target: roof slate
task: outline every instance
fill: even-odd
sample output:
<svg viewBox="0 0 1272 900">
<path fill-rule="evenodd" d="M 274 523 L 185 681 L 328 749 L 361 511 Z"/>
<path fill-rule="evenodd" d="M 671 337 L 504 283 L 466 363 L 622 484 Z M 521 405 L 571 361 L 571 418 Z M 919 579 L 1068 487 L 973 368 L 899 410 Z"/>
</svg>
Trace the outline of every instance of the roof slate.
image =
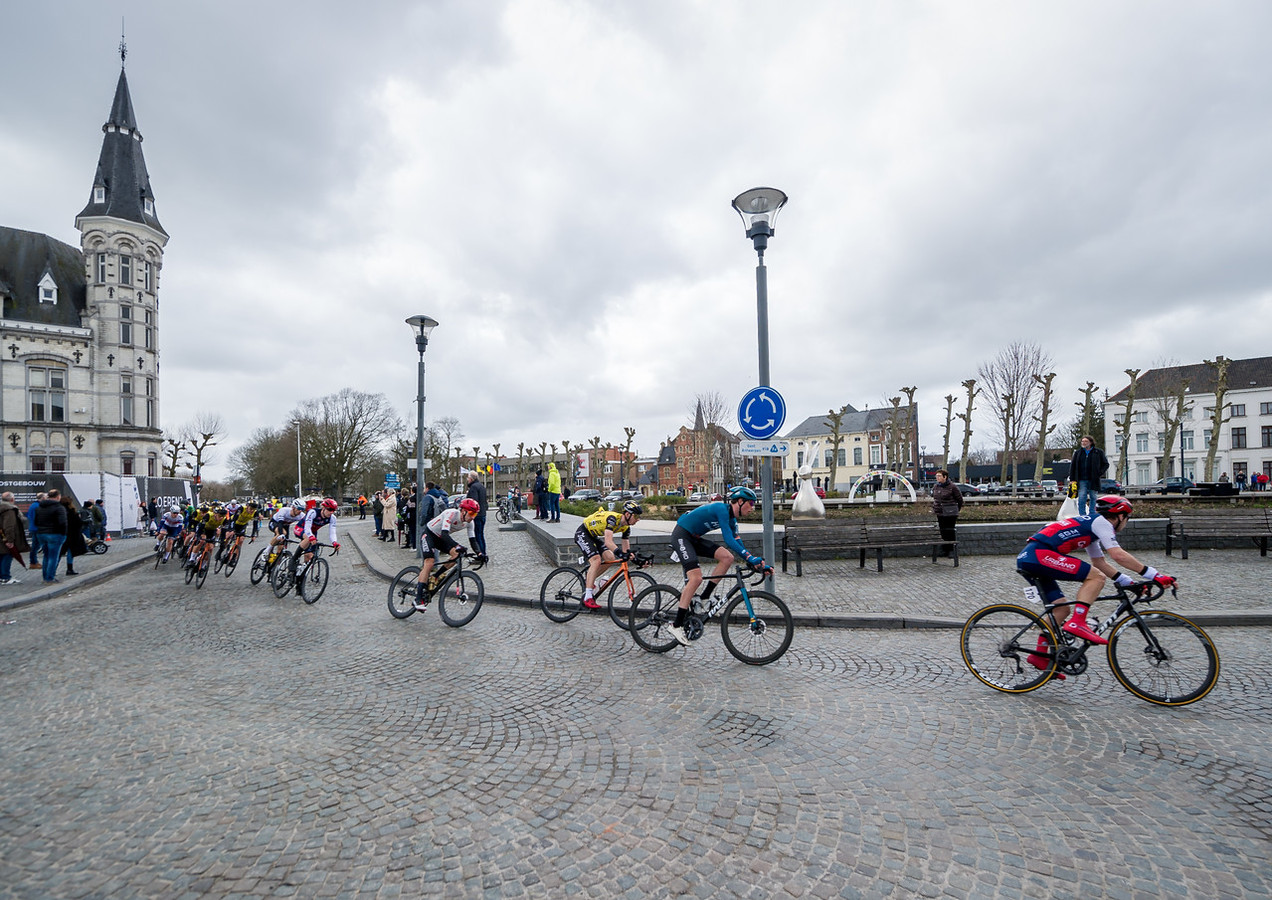
<svg viewBox="0 0 1272 900">
<path fill-rule="evenodd" d="M 0 294 L 4 294 L 4 319 L 42 324 L 80 327 L 87 296 L 83 257 L 79 249 L 42 234 L 0 226 Z M 50 272 L 57 286 L 58 295 L 57 304 L 40 303 L 38 284 L 46 271 Z"/>
<path fill-rule="evenodd" d="M 1176 389 L 1181 380 L 1188 380 L 1190 393 L 1202 394 L 1215 392 L 1217 381 L 1215 368 L 1203 363 L 1152 369 L 1142 374 L 1137 383 L 1136 394 L 1137 399 L 1166 396 Z M 1241 360 L 1232 360 L 1227 373 L 1229 391 L 1272 387 L 1272 357 L 1261 357 Z M 1126 386 L 1106 402 L 1116 402 L 1124 400 L 1130 384 Z"/>
</svg>

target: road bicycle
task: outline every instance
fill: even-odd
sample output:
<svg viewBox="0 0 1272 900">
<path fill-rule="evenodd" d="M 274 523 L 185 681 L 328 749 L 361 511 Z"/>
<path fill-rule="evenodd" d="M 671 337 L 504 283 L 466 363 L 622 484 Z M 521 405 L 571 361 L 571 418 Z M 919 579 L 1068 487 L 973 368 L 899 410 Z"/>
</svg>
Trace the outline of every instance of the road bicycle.
<svg viewBox="0 0 1272 900">
<path fill-rule="evenodd" d="M 239 562 L 241 554 L 241 549 L 244 538 L 244 536 L 231 533 L 226 549 L 223 552 L 224 558 L 222 571 L 226 578 L 230 577 Z"/>
<path fill-rule="evenodd" d="M 793 618 L 785 602 L 770 592 L 750 589 L 765 579 L 765 569 L 753 570 L 756 578 L 748 584 L 744 566 L 736 564 L 732 573 L 704 576 L 704 581 L 719 580 L 715 593 L 707 602 L 695 596 L 683 627 L 688 638 L 696 642 L 704 633 L 708 622 L 718 616 L 724 645 L 735 658 L 750 665 L 763 665 L 776 661 L 789 649 L 793 638 Z M 670 632 L 678 608 L 681 591 L 666 585 L 655 585 L 641 592 L 633 601 L 629 614 L 629 629 L 636 643 L 648 652 L 664 653 L 680 644 Z M 725 579 L 733 579 L 737 582 L 726 594 L 723 590 Z"/>
<path fill-rule="evenodd" d="M 297 557 L 303 552 L 298 549 L 295 554 L 285 550 L 281 552 L 273 567 L 270 577 L 270 584 L 275 596 L 281 599 L 295 587 L 298 594 L 305 603 L 312 605 L 322 596 L 328 583 L 330 568 L 328 561 L 322 557 L 321 552 L 323 548 L 331 548 L 334 554 L 340 552 L 331 545 L 315 541 L 309 547 L 311 558 L 302 564 Z"/>
<path fill-rule="evenodd" d="M 486 561 L 484 557 L 477 557 L 471 564 L 465 565 L 466 553 L 462 550 L 456 557 L 434 565 L 426 586 L 428 599 L 437 598 L 440 617 L 447 626 L 459 628 L 471 622 L 479 611 L 484 599 L 484 584 L 476 572 Z M 420 566 L 408 566 L 399 572 L 392 581 L 388 594 L 388 610 L 396 618 L 405 620 L 415 612 L 416 587 L 420 570 Z"/>
<path fill-rule="evenodd" d="M 206 580 L 211 563 L 213 548 L 212 542 L 199 538 L 199 550 L 190 550 L 184 564 L 185 568 L 185 584 L 190 584 L 192 580 L 196 582 L 196 589 L 200 589 Z"/>
<path fill-rule="evenodd" d="M 506 497 L 498 499 L 498 507 L 496 513 L 496 519 L 499 524 L 507 524 L 518 514 L 514 509 L 512 501 Z"/>
<path fill-rule="evenodd" d="M 656 583 L 654 578 L 644 572 L 631 572 L 631 562 L 639 569 L 652 565 L 653 555 L 637 555 L 632 559 L 623 559 L 616 563 L 607 563 L 605 567 L 619 565 L 616 572 L 598 577 L 595 589 L 597 596 L 605 585 L 610 584 L 605 607 L 613 623 L 623 629 L 628 630 L 630 608 L 637 594 Z M 540 587 L 540 606 L 546 617 L 558 624 L 570 621 L 584 610 L 585 573 L 572 566 L 563 566 L 551 571 Z M 625 588 L 628 608 L 620 611 L 614 602 L 620 593 L 620 588 Z M 580 558 L 579 563 L 586 564 L 586 558 Z"/>
<path fill-rule="evenodd" d="M 288 549 L 289 540 L 284 533 L 282 544 L 272 546 L 267 543 L 257 554 L 253 561 L 249 574 L 250 583 L 255 586 L 272 575 L 275 568 L 284 559 L 289 562 L 291 555 Z M 273 551 L 273 558 L 271 559 L 271 551 Z"/>
<path fill-rule="evenodd" d="M 1219 655 L 1210 637 L 1198 626 L 1180 615 L 1160 609 L 1137 610 L 1136 605 L 1157 601 L 1166 589 L 1148 580 L 1100 597 L 1096 601 L 1117 600 L 1116 610 L 1092 629 L 1108 638 L 1107 659 L 1116 680 L 1133 695 L 1153 704 L 1180 707 L 1204 698 L 1214 687 L 1219 677 Z M 963 626 L 960 643 L 963 660 L 974 676 L 990 687 L 1007 693 L 1023 693 L 1034 690 L 1051 680 L 1084 674 L 1089 664 L 1087 652 L 1092 643 L 1062 631 L 1053 610 L 1072 601 L 1043 604 L 1041 615 L 1025 607 L 1008 603 L 993 604 L 976 611 Z M 1042 603 L 1041 587 L 1033 578 L 1025 596 L 1032 603 Z"/>
</svg>

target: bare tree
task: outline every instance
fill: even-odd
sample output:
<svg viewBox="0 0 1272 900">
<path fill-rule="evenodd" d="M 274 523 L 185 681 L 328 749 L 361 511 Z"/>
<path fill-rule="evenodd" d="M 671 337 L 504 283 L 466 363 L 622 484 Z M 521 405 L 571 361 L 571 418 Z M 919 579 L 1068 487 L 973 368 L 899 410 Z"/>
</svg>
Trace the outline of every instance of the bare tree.
<svg viewBox="0 0 1272 900">
<path fill-rule="evenodd" d="M 975 408 L 974 401 L 976 396 L 983 393 L 982 389 L 977 387 L 976 379 L 968 379 L 961 383 L 967 392 L 967 412 L 955 414 L 964 421 L 964 433 L 960 463 L 959 482 L 965 482 L 969 463 L 970 444 L 972 433 L 972 415 Z"/>
<path fill-rule="evenodd" d="M 1081 408 L 1079 440 L 1074 448 L 1079 444 L 1081 436 L 1089 435 L 1095 437 L 1094 427 L 1096 418 L 1095 407 L 1093 396 L 1098 387 L 1089 380 L 1082 392 L 1084 399 L 1081 403 L 1074 403 Z M 1098 438 L 1101 446 L 1104 442 L 1104 434 L 1099 434 Z"/>
<path fill-rule="evenodd" d="M 636 428 L 629 426 L 624 426 L 624 432 L 626 439 L 621 460 L 622 470 L 620 480 L 620 489 L 627 489 L 627 477 L 629 472 L 631 452 L 631 448 L 636 432 Z"/>
<path fill-rule="evenodd" d="M 589 441 L 592 451 L 590 458 L 589 472 L 592 479 L 592 487 L 598 487 L 602 486 L 602 475 L 599 463 L 599 456 L 601 445 L 601 440 L 599 436 L 593 436 Z"/>
<path fill-rule="evenodd" d="M 884 424 L 885 434 L 885 444 L 887 457 L 885 461 L 888 470 L 897 470 L 897 460 L 900 454 L 899 422 L 900 396 L 895 396 L 885 401 L 892 407 Z"/>
<path fill-rule="evenodd" d="M 190 465 L 184 461 L 188 451 L 185 438 L 179 437 L 165 437 L 162 444 L 163 454 L 163 460 L 162 467 L 164 475 L 168 477 L 176 477 L 178 468 L 182 468 Z"/>
<path fill-rule="evenodd" d="M 1121 437 L 1121 445 L 1119 454 L 1118 477 L 1124 484 L 1129 481 L 1128 468 L 1128 453 L 1131 427 L 1133 419 L 1133 407 L 1139 379 L 1140 369 L 1128 369 L 1124 370 L 1130 380 L 1126 393 L 1126 397 L 1117 403 L 1124 409 L 1121 418 L 1114 416 L 1114 423 L 1119 429 Z"/>
<path fill-rule="evenodd" d="M 835 490 L 838 460 L 838 453 L 839 447 L 843 440 L 842 431 L 843 420 L 850 407 L 846 404 L 837 411 L 832 409 L 828 411 L 827 417 L 830 427 L 830 454 L 829 475 L 827 487 L 827 492 Z"/>
<path fill-rule="evenodd" d="M 211 450 L 225 435 L 224 425 L 220 414 L 205 411 L 197 413 L 191 422 L 182 427 L 181 434 L 193 459 L 194 471 L 198 474 L 204 465 L 208 465 L 215 460 L 215 456 Z"/>
<path fill-rule="evenodd" d="M 899 455 L 904 456 L 905 463 L 912 466 L 915 479 L 918 480 L 917 441 L 912 433 L 917 414 L 914 404 L 914 396 L 917 391 L 917 386 L 901 387 L 901 391 L 906 397 L 906 405 L 900 438 Z M 904 472 L 906 466 L 902 465 L 898 470 Z"/>
<path fill-rule="evenodd" d="M 729 417 L 729 405 L 718 391 L 709 391 L 696 394 L 689 411 L 689 421 L 695 424 L 700 411 L 705 426 L 716 425 L 727 429 Z"/>
<path fill-rule="evenodd" d="M 1163 479 L 1172 473 L 1174 444 L 1182 423 L 1189 416 L 1192 406 L 1188 396 L 1190 387 L 1187 379 L 1182 379 L 1166 394 L 1160 398 L 1155 398 L 1153 403 L 1162 419 L 1164 426 L 1162 453 L 1159 463 L 1159 470 Z M 1127 442 L 1124 438 L 1123 446 L 1124 450 Z"/>
<path fill-rule="evenodd" d="M 358 475 L 379 460 L 387 442 L 405 428 L 383 394 L 371 394 L 346 388 L 336 393 L 302 402 L 290 415 L 290 425 L 298 429 L 311 483 L 336 496 L 342 496 L 345 487 L 354 483 Z"/>
<path fill-rule="evenodd" d="M 295 429 L 288 427 L 275 429 L 263 427 L 253 431 L 246 442 L 235 454 L 231 462 L 231 469 L 236 476 L 258 492 L 276 495 L 292 493 L 296 475 L 295 462 Z"/>
<path fill-rule="evenodd" d="M 1020 449 L 1024 424 L 1038 416 L 1039 399 L 1036 394 L 1034 375 L 1052 369 L 1052 359 L 1036 343 L 1016 341 L 1002 349 L 994 359 L 978 367 L 978 377 L 984 385 L 998 429 L 1004 451 L 1001 478 L 1005 483 L 1008 461 L 1012 464 L 1012 483 L 1017 481 L 1017 453 Z"/>
<path fill-rule="evenodd" d="M 1052 410 L 1052 383 L 1056 375 L 1053 371 L 1044 375 L 1034 374 L 1033 378 L 1040 386 L 1041 391 L 1040 404 L 1040 411 L 1036 420 L 1039 424 L 1038 441 L 1035 460 L 1034 476 L 1035 480 L 1041 480 L 1044 464 L 1047 438 L 1055 429 L 1054 425 L 1048 425 L 1048 420 Z"/>
<path fill-rule="evenodd" d="M 1224 416 L 1225 407 L 1230 409 L 1230 405 L 1226 404 L 1226 394 L 1228 390 L 1228 368 L 1232 361 L 1218 354 L 1214 360 L 1204 360 L 1205 364 L 1214 368 L 1216 373 L 1215 400 L 1211 415 L 1211 433 L 1205 467 L 1205 481 L 1210 482 L 1215 481 L 1215 460 L 1221 428 L 1232 416 Z"/>
<path fill-rule="evenodd" d="M 499 495 L 497 484 L 497 477 L 498 473 L 494 466 L 502 467 L 499 463 L 499 455 L 501 443 L 495 443 L 492 445 L 493 449 L 494 462 L 490 476 L 491 482 L 491 496 L 497 499 Z"/>
<path fill-rule="evenodd" d="M 949 463 L 951 436 L 953 415 L 953 405 L 955 401 L 955 396 L 952 394 L 945 396 L 946 406 L 946 416 L 943 440 L 943 449 L 942 464 L 941 468 L 948 470 Z"/>
</svg>

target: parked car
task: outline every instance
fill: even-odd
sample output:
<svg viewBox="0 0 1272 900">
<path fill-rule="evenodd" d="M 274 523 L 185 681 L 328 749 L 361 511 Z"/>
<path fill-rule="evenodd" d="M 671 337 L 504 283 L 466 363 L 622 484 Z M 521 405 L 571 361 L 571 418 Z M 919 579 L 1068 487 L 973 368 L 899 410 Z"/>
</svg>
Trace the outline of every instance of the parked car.
<svg viewBox="0 0 1272 900">
<path fill-rule="evenodd" d="M 1099 493 L 1104 494 L 1116 494 L 1121 495 L 1125 493 L 1123 485 L 1115 479 L 1105 478 L 1101 479 Z"/>
<path fill-rule="evenodd" d="M 976 485 L 961 483 L 955 483 L 955 486 L 959 491 L 964 498 L 983 495 L 983 491 Z"/>
<path fill-rule="evenodd" d="M 1036 480 L 1028 479 L 1020 479 L 1016 484 L 1016 493 L 1021 494 L 1039 494 L 1044 492 L 1042 484 Z"/>
<path fill-rule="evenodd" d="M 597 502 L 602 499 L 602 495 L 599 490 L 590 488 L 582 488 L 573 492 L 568 499 L 572 501 L 591 502 Z"/>
<path fill-rule="evenodd" d="M 1196 484 L 1189 478 L 1178 476 L 1170 476 L 1144 488 L 1144 493 L 1158 493 L 1163 494 L 1174 493 L 1185 494 Z"/>
<path fill-rule="evenodd" d="M 826 494 L 825 490 L 820 487 L 814 487 L 813 489 L 818 497 L 824 499 Z M 798 491 L 790 495 L 792 499 L 796 498 Z"/>
<path fill-rule="evenodd" d="M 694 492 L 689 495 L 688 501 L 692 503 L 703 503 L 708 502 L 709 498 L 707 494 L 703 492 Z"/>
<path fill-rule="evenodd" d="M 684 497 L 684 491 L 678 488 L 671 488 L 665 491 L 665 495 L 670 496 L 675 496 Z"/>
<path fill-rule="evenodd" d="M 1060 489 L 1057 480 L 1045 479 L 1041 483 L 1042 489 L 1048 498 L 1058 493 Z"/>
</svg>

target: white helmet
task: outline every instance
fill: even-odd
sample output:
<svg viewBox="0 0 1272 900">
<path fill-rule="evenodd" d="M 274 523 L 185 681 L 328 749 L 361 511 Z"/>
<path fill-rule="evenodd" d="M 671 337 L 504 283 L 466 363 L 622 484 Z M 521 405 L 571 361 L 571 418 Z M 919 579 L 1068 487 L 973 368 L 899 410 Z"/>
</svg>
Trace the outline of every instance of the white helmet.
<svg viewBox="0 0 1272 900">
<path fill-rule="evenodd" d="M 179 508 L 175 503 L 169 507 L 169 512 L 174 514 L 180 512 Z"/>
</svg>

